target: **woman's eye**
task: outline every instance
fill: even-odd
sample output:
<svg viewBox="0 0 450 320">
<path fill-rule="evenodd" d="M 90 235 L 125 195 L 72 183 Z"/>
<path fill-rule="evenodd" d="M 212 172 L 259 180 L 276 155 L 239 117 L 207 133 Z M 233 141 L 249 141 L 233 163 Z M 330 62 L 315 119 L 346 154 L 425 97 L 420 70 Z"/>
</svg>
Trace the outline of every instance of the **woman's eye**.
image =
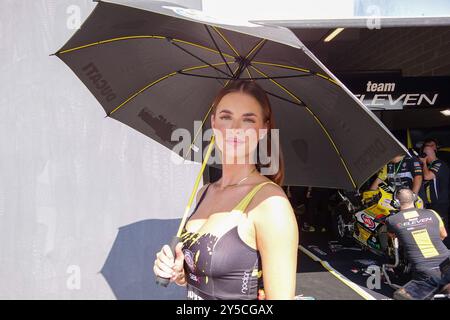
<svg viewBox="0 0 450 320">
<path fill-rule="evenodd" d="M 230 120 L 232 119 L 231 116 L 221 116 L 220 119 L 223 120 Z M 243 120 L 244 122 L 255 123 L 255 121 L 253 119 L 247 118 Z"/>
</svg>

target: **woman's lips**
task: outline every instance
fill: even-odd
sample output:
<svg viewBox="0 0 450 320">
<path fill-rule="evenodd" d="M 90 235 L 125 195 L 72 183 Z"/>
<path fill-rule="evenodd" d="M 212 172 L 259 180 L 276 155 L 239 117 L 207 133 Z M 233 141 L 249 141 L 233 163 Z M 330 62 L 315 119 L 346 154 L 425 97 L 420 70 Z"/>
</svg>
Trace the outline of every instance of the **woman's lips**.
<svg viewBox="0 0 450 320">
<path fill-rule="evenodd" d="M 244 142 L 240 140 L 239 140 L 236 138 L 232 139 L 227 139 L 226 142 L 232 144 L 240 144 Z"/>
</svg>

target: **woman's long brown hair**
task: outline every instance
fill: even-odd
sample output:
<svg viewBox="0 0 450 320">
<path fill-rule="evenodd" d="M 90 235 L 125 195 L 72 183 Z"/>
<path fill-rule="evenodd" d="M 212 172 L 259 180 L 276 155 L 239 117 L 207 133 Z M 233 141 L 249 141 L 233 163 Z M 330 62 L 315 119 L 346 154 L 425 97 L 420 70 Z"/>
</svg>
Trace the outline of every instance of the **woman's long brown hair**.
<svg viewBox="0 0 450 320">
<path fill-rule="evenodd" d="M 254 80 L 235 80 L 229 82 L 227 86 L 220 90 L 213 103 L 212 114 L 215 115 L 217 106 L 223 97 L 227 94 L 234 92 L 239 92 L 247 94 L 255 98 L 259 103 L 263 111 L 264 123 L 267 123 L 267 138 L 268 156 L 270 160 L 272 154 L 271 145 L 271 129 L 275 129 L 275 127 L 271 105 L 266 93 Z M 281 149 L 279 145 L 279 161 L 277 173 L 270 175 L 266 175 L 267 177 L 277 184 L 281 186 L 284 178 L 284 164 Z M 266 164 L 261 164 L 259 154 L 257 154 L 256 168 L 259 172 L 264 167 L 270 167 L 271 161 Z"/>
</svg>

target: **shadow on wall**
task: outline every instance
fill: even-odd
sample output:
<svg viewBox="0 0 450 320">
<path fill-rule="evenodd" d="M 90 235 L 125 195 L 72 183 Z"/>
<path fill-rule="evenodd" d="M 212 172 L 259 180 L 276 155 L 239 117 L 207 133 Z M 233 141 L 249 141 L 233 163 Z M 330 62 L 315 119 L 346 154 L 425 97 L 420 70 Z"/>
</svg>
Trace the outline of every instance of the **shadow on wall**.
<svg viewBox="0 0 450 320">
<path fill-rule="evenodd" d="M 156 285 L 153 270 L 153 264 L 157 253 L 164 244 L 168 243 L 171 238 L 177 231 L 181 219 L 164 220 L 150 219 L 141 221 L 128 225 L 119 228 L 118 234 L 115 240 L 111 250 L 101 271 L 101 273 L 109 285 L 117 299 L 122 300 L 178 300 L 186 298 L 186 288 L 171 284 L 166 288 Z"/>
</svg>

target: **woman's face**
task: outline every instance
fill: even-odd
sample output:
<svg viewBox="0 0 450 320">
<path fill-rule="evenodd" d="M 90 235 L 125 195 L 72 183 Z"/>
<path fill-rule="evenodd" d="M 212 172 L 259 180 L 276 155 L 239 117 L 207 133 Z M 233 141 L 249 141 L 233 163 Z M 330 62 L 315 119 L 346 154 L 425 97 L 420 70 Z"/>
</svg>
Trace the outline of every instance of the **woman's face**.
<svg viewBox="0 0 450 320">
<path fill-rule="evenodd" d="M 267 125 L 263 118 L 262 108 L 257 100 L 250 95 L 239 92 L 233 92 L 224 96 L 216 107 L 216 111 L 211 118 L 211 123 L 216 139 L 216 144 L 222 154 L 222 161 L 226 163 L 248 163 L 254 159 L 251 156 L 256 148 L 259 140 L 264 137 L 265 131 L 260 129 L 267 129 Z"/>
</svg>

